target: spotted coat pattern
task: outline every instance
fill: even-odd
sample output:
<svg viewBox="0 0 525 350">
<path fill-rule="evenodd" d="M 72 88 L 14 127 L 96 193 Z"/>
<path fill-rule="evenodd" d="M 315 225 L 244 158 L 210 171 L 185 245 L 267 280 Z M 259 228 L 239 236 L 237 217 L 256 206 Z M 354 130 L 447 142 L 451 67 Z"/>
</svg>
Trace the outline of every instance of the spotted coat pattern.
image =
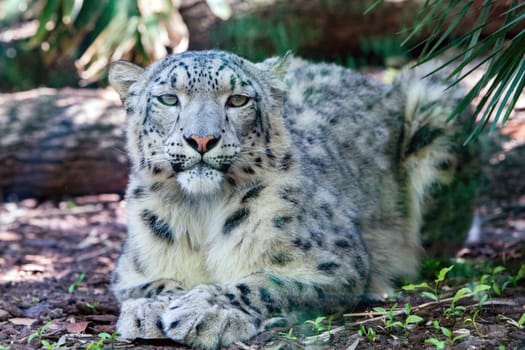
<svg viewBox="0 0 525 350">
<path fill-rule="evenodd" d="M 112 289 L 122 306 L 117 328 L 127 338 L 169 338 L 196 347 L 213 349 L 252 337 L 276 320 L 292 320 L 303 311 L 326 313 L 346 311 L 366 296 L 381 296 L 389 292 L 393 280 L 416 274 L 420 252 L 421 202 L 429 185 L 438 181 L 446 182 L 450 175 L 441 165 L 455 162 L 450 139 L 455 127 L 444 122 L 457 100 L 455 89 L 444 92 L 440 81 L 421 81 L 422 72 L 406 72 L 392 85 L 383 85 L 368 77 L 334 65 L 309 63 L 289 55 L 255 64 L 227 52 L 205 51 L 169 56 L 144 69 L 127 62 L 112 63 L 109 80 L 123 100 L 128 113 L 127 128 L 128 150 L 132 166 L 127 194 L 128 236 L 113 276 Z"/>
</svg>

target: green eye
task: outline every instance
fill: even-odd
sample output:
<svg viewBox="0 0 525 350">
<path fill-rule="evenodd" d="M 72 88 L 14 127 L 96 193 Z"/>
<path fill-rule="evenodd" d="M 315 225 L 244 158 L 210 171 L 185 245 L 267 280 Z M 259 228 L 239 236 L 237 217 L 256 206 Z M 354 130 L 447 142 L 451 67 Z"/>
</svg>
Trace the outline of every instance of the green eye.
<svg viewBox="0 0 525 350">
<path fill-rule="evenodd" d="M 169 94 L 165 94 L 157 97 L 158 101 L 165 105 L 169 106 L 173 106 L 177 105 L 179 100 L 178 99 L 176 95 Z"/>
<path fill-rule="evenodd" d="M 229 97 L 226 103 L 227 106 L 236 108 L 241 107 L 245 105 L 249 102 L 250 98 L 246 96 L 242 95 L 233 95 Z"/>
</svg>

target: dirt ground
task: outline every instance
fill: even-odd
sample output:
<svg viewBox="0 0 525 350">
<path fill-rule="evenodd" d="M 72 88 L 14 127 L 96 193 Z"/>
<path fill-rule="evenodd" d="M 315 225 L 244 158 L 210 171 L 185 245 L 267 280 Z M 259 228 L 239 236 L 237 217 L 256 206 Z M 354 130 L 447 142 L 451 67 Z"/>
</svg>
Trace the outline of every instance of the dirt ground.
<svg viewBox="0 0 525 350">
<path fill-rule="evenodd" d="M 118 338 L 103 341 L 99 333 L 113 334 L 118 313 L 117 303 L 108 289 L 111 272 L 125 236 L 125 203 L 118 194 L 107 194 L 72 198 L 58 202 L 29 200 L 0 204 L 0 349 L 53 348 L 86 348 L 93 349 L 110 348 L 121 349 L 142 348 L 146 349 L 185 348 L 169 341 L 129 341 Z M 236 343 L 228 349 L 369 349 L 385 349 L 400 348 L 431 349 L 437 347 L 425 341 L 433 337 L 446 342 L 446 348 L 461 349 L 525 349 L 525 330 L 517 322 L 525 310 L 525 283 L 523 279 L 515 285 L 510 284 L 502 293 L 487 300 L 473 322 L 465 322 L 465 317 L 444 317 L 444 310 L 451 302 L 435 303 L 417 293 L 403 293 L 396 301 L 400 306 L 409 301 L 414 313 L 425 320 L 404 328 L 385 328 L 385 317 L 371 312 L 374 306 L 390 307 L 392 303 L 380 305 L 361 305 L 355 311 L 358 315 L 336 318 L 328 329 L 308 333 L 308 327 L 303 325 L 292 333 L 266 332 L 255 338 L 251 344 Z M 505 264 L 511 271 L 524 263 L 525 243 L 525 113 L 520 112 L 504 127 L 505 141 L 501 150 L 491 150 L 484 167 L 485 188 L 479 200 L 478 209 L 482 219 L 480 240 L 467 246 L 459 253 L 462 259 L 470 261 L 494 261 L 494 265 Z M 466 312 L 473 310 L 478 302 L 469 297 L 460 301 Z M 431 323 L 434 319 L 454 333 L 449 339 Z M 372 328 L 377 335 L 362 336 L 357 333 Z M 450 289 L 449 297 L 454 293 L 454 285 L 445 285 L 442 290 Z M 458 334 L 467 334 L 464 338 L 453 340 Z"/>
</svg>

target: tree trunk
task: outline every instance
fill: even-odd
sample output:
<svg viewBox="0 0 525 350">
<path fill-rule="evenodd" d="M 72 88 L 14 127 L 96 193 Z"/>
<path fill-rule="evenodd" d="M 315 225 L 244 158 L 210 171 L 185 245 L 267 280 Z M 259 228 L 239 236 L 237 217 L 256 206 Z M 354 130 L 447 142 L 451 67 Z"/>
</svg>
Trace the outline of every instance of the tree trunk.
<svg viewBox="0 0 525 350">
<path fill-rule="evenodd" d="M 78 195 L 102 193 L 122 193 L 125 189 L 129 167 L 125 150 L 125 113 L 115 93 L 109 90 L 52 89 L 42 88 L 29 91 L 0 95 L 0 200 L 11 200 L 29 197 L 59 197 L 65 195 Z"/>
</svg>

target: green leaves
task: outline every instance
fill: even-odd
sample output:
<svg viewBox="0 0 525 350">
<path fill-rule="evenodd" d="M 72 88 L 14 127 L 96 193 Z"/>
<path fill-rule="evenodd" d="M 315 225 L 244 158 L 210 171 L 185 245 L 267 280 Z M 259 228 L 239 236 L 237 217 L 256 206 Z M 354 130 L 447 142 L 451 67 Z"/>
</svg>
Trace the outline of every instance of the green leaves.
<svg viewBox="0 0 525 350">
<path fill-rule="evenodd" d="M 84 0 L 64 0 L 62 3 L 62 22 L 66 25 L 70 25 L 75 22 L 78 16 L 83 5 Z"/>
<path fill-rule="evenodd" d="M 461 333 L 455 336 L 453 332 L 449 329 L 443 326 L 442 327 L 437 319 L 432 322 L 434 328 L 441 331 L 441 333 L 447 338 L 447 342 L 434 337 L 426 339 L 425 342 L 434 345 L 438 349 L 445 349 L 446 344 L 452 345 L 459 340 L 469 336 L 469 335 L 465 333 Z"/>
<path fill-rule="evenodd" d="M 415 324 L 420 322 L 424 320 L 422 317 L 415 315 L 408 315 L 405 321 L 405 326 L 411 324 Z"/>
<path fill-rule="evenodd" d="M 72 294 L 80 285 L 84 279 L 85 277 L 85 273 L 80 273 L 77 278 L 68 288 L 69 295 L 70 294 Z"/>
<path fill-rule="evenodd" d="M 452 71 L 448 76 L 451 86 L 457 84 L 485 63 L 486 70 L 483 76 L 470 90 L 449 116 L 452 118 L 464 113 L 470 114 L 470 105 L 476 105 L 471 118 L 472 125 L 479 119 L 465 143 L 469 142 L 490 125 L 490 132 L 507 121 L 525 85 L 525 31 L 521 31 L 508 41 L 508 33 L 525 20 L 525 3 L 512 0 L 507 11 L 502 14 L 503 22 L 498 29 L 490 33 L 487 26 L 496 19 L 489 16 L 496 11 L 496 0 L 483 0 L 481 5 L 479 1 L 447 0 L 426 0 L 421 6 L 412 28 L 401 45 L 406 46 L 419 36 L 427 37 L 424 41 L 415 46 L 421 50 L 418 62 L 420 64 L 437 58 L 449 48 L 458 48 L 460 53 L 440 66 L 436 71 L 449 67 Z M 473 29 L 461 35 L 454 33 L 459 26 L 471 12 L 478 12 L 477 19 Z M 367 10 L 367 14 L 379 5 L 384 1 L 377 1 Z"/>
<path fill-rule="evenodd" d="M 453 265 L 440 269 L 436 274 L 436 278 L 434 281 L 434 287 L 431 287 L 427 282 L 423 282 L 418 284 L 409 284 L 401 287 L 404 291 L 413 291 L 422 290 L 421 295 L 434 301 L 439 301 L 439 297 L 438 288 L 441 282 L 445 281 L 447 274 L 455 267 Z"/>
<path fill-rule="evenodd" d="M 100 78 L 110 62 L 119 59 L 133 59 L 140 64 L 146 64 L 167 54 L 170 47 L 173 52 L 181 52 L 187 49 L 189 33 L 186 25 L 177 9 L 180 1 L 174 0 L 158 1 L 153 3 L 143 0 L 128 0 L 124 1 L 112 0 L 89 1 L 81 0 L 43 0 L 43 6 L 38 14 L 39 25 L 36 33 L 29 42 L 30 47 L 41 47 L 46 62 L 50 63 L 63 56 L 79 57 L 76 63 L 82 79 L 81 84 L 87 84 Z M 225 17 L 231 10 L 225 0 L 211 0 L 215 14 Z"/>
<path fill-rule="evenodd" d="M 437 349 L 448 349 L 463 341 L 475 332 L 479 335 L 478 330 L 478 315 L 486 310 L 484 304 L 498 289 L 503 291 L 508 284 L 517 282 L 525 276 L 525 264 L 521 265 L 517 272 L 510 273 L 510 268 L 503 266 L 495 266 L 489 263 L 479 267 L 473 266 L 467 270 L 461 263 L 442 268 L 437 264 L 433 271 L 435 277 L 429 281 L 402 286 L 404 291 L 417 293 L 433 300 L 415 304 L 406 303 L 403 308 L 399 308 L 397 303 L 387 307 L 374 307 L 372 312 L 354 314 L 368 317 L 355 323 L 360 327 L 359 332 L 362 336 L 367 336 L 370 341 L 377 341 L 380 330 L 394 337 L 399 337 L 401 331 L 407 336 L 413 333 L 415 327 L 418 332 L 425 334 L 425 344 L 431 345 Z M 513 314 L 512 318 L 500 314 L 498 318 L 519 329 L 525 328 L 525 314 Z M 383 323 L 376 326 L 377 333 L 370 330 L 372 325 L 365 327 L 364 323 L 375 324 L 371 322 Z M 462 324 L 468 324 L 468 327 L 461 327 Z M 487 321 L 483 317 L 480 322 Z"/>
<path fill-rule="evenodd" d="M 419 284 L 410 284 L 402 286 L 402 289 L 406 291 L 414 291 L 420 289 L 426 288 L 430 288 L 429 284 L 427 282 L 423 282 Z"/>
<path fill-rule="evenodd" d="M 28 337 L 27 344 L 31 344 L 34 339 L 37 338 L 44 347 L 49 348 L 50 343 L 44 339 L 43 338 L 44 334 L 46 330 L 52 323 L 52 321 L 48 321 L 46 324 L 41 327 L 35 332 L 33 333 Z"/>
<path fill-rule="evenodd" d="M 411 314 L 412 310 L 412 307 L 409 303 L 405 304 L 404 312 L 407 316 L 404 322 L 399 320 L 395 320 L 394 317 L 400 314 L 400 310 L 396 309 L 398 304 L 396 302 L 391 308 L 387 310 L 381 307 L 374 307 L 373 309 L 376 313 L 380 313 L 384 318 L 384 325 L 386 329 L 394 328 L 396 327 L 401 328 L 405 330 L 405 332 L 408 331 L 410 325 L 416 324 L 424 320 L 423 318 L 417 315 Z"/>
<path fill-rule="evenodd" d="M 332 321 L 333 317 L 331 316 L 327 319 L 328 318 L 324 316 L 320 316 L 313 320 L 307 320 L 303 323 L 308 324 L 312 327 L 312 330 L 318 333 L 324 332 L 326 331 L 330 331 L 332 326 Z"/>
<path fill-rule="evenodd" d="M 369 340 L 369 341 L 374 342 L 376 338 L 376 333 L 372 327 L 368 327 L 368 328 L 364 325 L 360 325 L 360 327 L 358 331 L 358 334 L 362 336 L 366 336 Z"/>
<path fill-rule="evenodd" d="M 518 323 L 520 329 L 524 327 L 525 323 L 525 313 L 523 313 L 517 323 Z"/>
<path fill-rule="evenodd" d="M 472 290 L 469 288 L 466 287 L 459 289 L 454 295 L 452 302 L 454 304 L 464 296 L 464 295 L 472 293 Z"/>
<path fill-rule="evenodd" d="M 430 344 L 435 346 L 436 350 L 444 350 L 446 346 L 446 342 L 442 340 L 432 337 L 431 338 L 427 338 L 425 341 L 425 343 Z"/>
<path fill-rule="evenodd" d="M 446 276 L 454 267 L 454 265 L 451 265 L 451 266 L 443 268 L 439 271 L 436 277 L 437 277 L 435 281 L 436 284 L 441 282 L 445 280 Z"/>
<path fill-rule="evenodd" d="M 287 331 L 289 332 L 281 332 L 279 333 L 279 337 L 285 340 L 291 341 L 295 341 L 299 339 L 298 338 L 295 334 L 294 336 L 294 330 L 295 329 L 291 328 Z"/>
<path fill-rule="evenodd" d="M 60 4 L 60 0 L 48 0 L 45 4 L 39 17 L 39 25 L 36 33 L 31 40 L 34 44 L 42 42 L 42 41 L 49 31 L 50 31 L 56 27 L 51 20 L 57 11 Z"/>
<path fill-rule="evenodd" d="M 425 291 L 421 292 L 421 295 L 432 300 L 437 301 L 439 300 L 439 298 L 437 294 L 433 292 L 428 291 Z"/>
<path fill-rule="evenodd" d="M 98 334 L 99 340 L 96 342 L 88 343 L 86 349 L 87 350 L 102 350 L 108 348 L 108 346 L 106 346 L 105 342 L 109 342 L 113 341 L 116 337 L 118 333 L 113 333 L 111 334 L 104 332 Z M 110 347 L 113 348 L 113 346 Z"/>
</svg>

